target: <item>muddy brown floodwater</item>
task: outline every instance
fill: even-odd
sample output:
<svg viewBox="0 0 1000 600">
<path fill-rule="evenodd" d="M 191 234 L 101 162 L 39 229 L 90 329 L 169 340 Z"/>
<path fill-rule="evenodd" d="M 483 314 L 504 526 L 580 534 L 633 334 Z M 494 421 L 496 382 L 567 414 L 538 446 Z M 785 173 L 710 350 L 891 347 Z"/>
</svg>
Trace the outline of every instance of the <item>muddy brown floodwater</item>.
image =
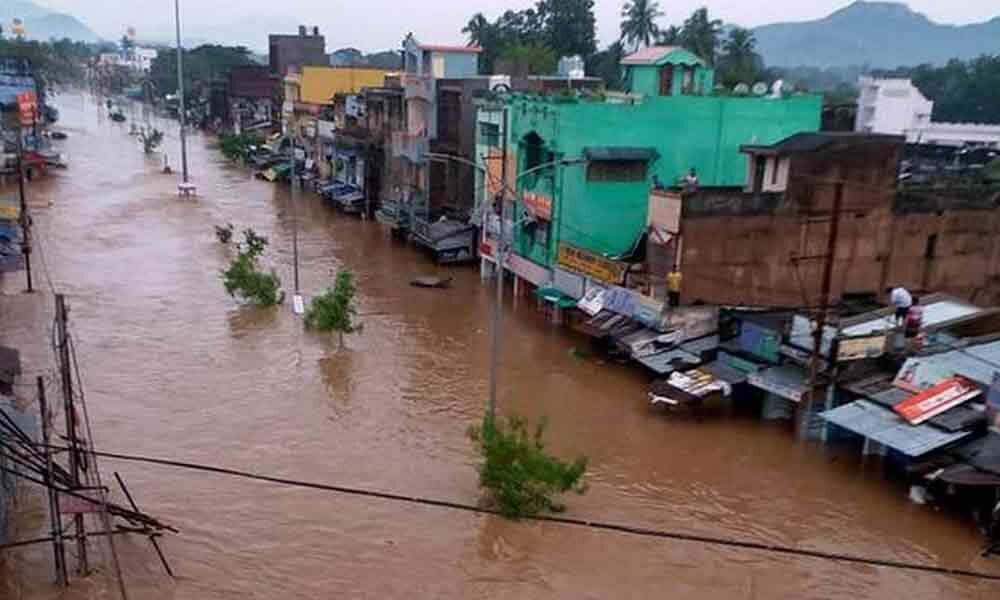
<svg viewBox="0 0 1000 600">
<path fill-rule="evenodd" d="M 476 268 L 446 269 L 456 281 L 448 291 L 415 289 L 407 283 L 415 275 L 444 272 L 418 251 L 389 239 L 377 225 L 338 214 L 309 194 L 300 201 L 302 286 L 307 295 L 325 287 L 339 267 L 355 271 L 365 329 L 338 352 L 334 341 L 306 332 L 288 305 L 266 311 L 241 307 L 225 294 L 218 276 L 229 254 L 214 238 L 213 224 L 252 226 L 271 239 L 270 258 L 287 286 L 291 281 L 291 217 L 286 188 L 255 180 L 243 169 L 228 165 L 202 136 L 191 139 L 191 171 L 201 195 L 194 201 L 176 198 L 176 177 L 158 174 L 159 159 L 146 159 L 124 125 L 109 122 L 91 97 L 67 94 L 58 99 L 71 167 L 30 185 L 31 203 L 51 284 L 67 295 L 97 444 L 103 450 L 179 459 L 297 478 L 473 503 L 478 499 L 475 455 L 465 431 L 481 417 L 487 389 L 491 287 L 481 285 Z M 1000 596 L 994 583 L 638 537 L 551 524 L 509 522 L 496 517 L 299 489 L 175 469 L 103 460 L 105 478 L 119 470 L 144 509 L 181 530 L 162 540 L 178 579 L 166 577 L 145 538 L 119 539 L 132 599 L 346 598 L 900 598 L 992 598 Z M 903 492 L 854 458 L 797 442 L 787 429 L 748 419 L 674 420 L 648 411 L 642 374 L 571 351 L 585 342 L 548 325 L 525 304 L 507 314 L 500 401 L 501 410 L 551 418 L 550 439 L 554 451 L 590 457 L 589 494 L 567 498 L 570 516 L 1000 573 L 1000 563 L 977 557 L 981 540 L 970 523 L 908 503 Z M 5 277 L 0 342 L 21 346 L 29 374 L 52 369 L 47 337 L 52 317 L 51 293 L 24 295 L 21 273 Z M 107 569 L 62 593 L 51 584 L 49 547 L 8 552 L 0 594 L 12 598 L 115 598 Z M 26 537 L 45 533 L 43 501 L 35 496 L 23 504 L 18 531 Z M 159 122 L 170 133 L 164 147 L 176 168 L 179 155 L 174 124 Z M 40 259 L 36 254 L 36 282 L 48 291 Z"/>
</svg>

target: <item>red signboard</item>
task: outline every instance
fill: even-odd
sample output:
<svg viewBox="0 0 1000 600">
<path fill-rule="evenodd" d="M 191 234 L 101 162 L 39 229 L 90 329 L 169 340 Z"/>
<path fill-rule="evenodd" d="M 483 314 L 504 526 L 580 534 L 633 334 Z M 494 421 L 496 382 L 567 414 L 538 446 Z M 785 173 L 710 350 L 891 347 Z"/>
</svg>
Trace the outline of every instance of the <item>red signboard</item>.
<svg viewBox="0 0 1000 600">
<path fill-rule="evenodd" d="M 906 400 L 894 406 L 894 410 L 909 423 L 913 425 L 918 425 L 934 417 L 979 395 L 981 391 L 974 383 L 962 377 L 955 377 L 942 381 L 936 385 L 912 396 Z"/>
<path fill-rule="evenodd" d="M 35 121 L 37 106 L 37 98 L 34 92 L 22 92 L 17 95 L 17 101 L 19 113 L 19 119 L 22 126 L 31 126 Z"/>
<path fill-rule="evenodd" d="M 552 211 L 552 200 L 551 196 L 534 192 L 525 192 L 523 195 L 523 202 L 526 208 L 537 218 L 542 220 L 551 221 Z"/>
</svg>

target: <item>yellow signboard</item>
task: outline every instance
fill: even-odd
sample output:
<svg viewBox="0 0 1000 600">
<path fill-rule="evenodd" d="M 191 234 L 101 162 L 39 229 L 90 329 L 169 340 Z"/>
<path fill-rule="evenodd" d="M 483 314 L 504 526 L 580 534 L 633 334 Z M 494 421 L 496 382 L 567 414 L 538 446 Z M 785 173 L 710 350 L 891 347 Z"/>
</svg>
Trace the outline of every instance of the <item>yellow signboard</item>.
<svg viewBox="0 0 1000 600">
<path fill-rule="evenodd" d="M 627 267 L 625 263 L 606 258 L 586 250 L 581 249 L 565 244 L 559 244 L 558 264 L 562 267 L 608 284 L 622 284 Z"/>
<path fill-rule="evenodd" d="M 11 195 L 0 197 L 0 220 L 16 221 L 20 216 L 20 209 L 18 200 L 12 193 Z"/>
</svg>

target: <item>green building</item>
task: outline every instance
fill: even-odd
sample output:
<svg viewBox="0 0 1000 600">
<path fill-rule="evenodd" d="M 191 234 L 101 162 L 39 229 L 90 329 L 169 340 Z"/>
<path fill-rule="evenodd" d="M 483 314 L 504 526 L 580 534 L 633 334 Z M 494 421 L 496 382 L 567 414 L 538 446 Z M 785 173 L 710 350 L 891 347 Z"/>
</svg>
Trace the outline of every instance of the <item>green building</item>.
<svg viewBox="0 0 1000 600">
<path fill-rule="evenodd" d="M 481 106 L 477 126 L 477 155 L 484 164 L 477 190 L 482 190 L 480 201 L 493 201 L 498 190 L 504 128 L 507 135 L 508 188 L 516 188 L 505 232 L 512 235 L 514 253 L 541 268 L 552 269 L 559 261 L 559 246 L 566 245 L 603 258 L 627 257 L 635 250 L 647 229 L 648 196 L 652 186 L 674 187 L 693 169 L 701 186 L 743 186 L 747 176 L 747 158 L 739 152 L 741 144 L 770 144 L 798 132 L 819 130 L 821 111 L 820 95 L 773 93 L 768 96 L 738 96 L 715 90 L 714 73 L 701 59 L 681 47 L 653 47 L 624 58 L 622 66 L 629 93 L 601 95 L 569 94 L 544 95 L 515 93 Z M 483 244 L 484 261 L 491 261 L 491 231 L 496 232 L 498 220 L 490 215 L 486 222 Z"/>
</svg>

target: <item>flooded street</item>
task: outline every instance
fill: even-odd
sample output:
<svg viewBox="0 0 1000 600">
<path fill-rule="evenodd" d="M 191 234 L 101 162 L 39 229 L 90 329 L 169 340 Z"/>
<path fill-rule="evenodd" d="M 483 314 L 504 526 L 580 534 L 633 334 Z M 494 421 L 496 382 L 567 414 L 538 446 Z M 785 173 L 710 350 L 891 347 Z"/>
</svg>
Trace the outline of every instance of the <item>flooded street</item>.
<svg viewBox="0 0 1000 600">
<path fill-rule="evenodd" d="M 289 304 L 270 309 L 242 308 L 225 293 L 219 275 L 230 254 L 215 238 L 213 224 L 251 226 L 270 239 L 269 260 L 291 290 L 292 222 L 287 187 L 254 180 L 246 170 L 227 164 L 205 136 L 191 139 L 190 163 L 199 198 L 178 199 L 175 176 L 159 175 L 160 157 L 146 158 L 125 125 L 108 121 L 93 98 L 65 94 L 58 99 L 70 167 L 29 186 L 41 253 L 34 254 L 38 294 L 25 296 L 22 272 L 4 276 L 0 342 L 21 348 L 27 376 L 51 371 L 49 336 L 53 311 L 42 255 L 54 288 L 67 295 L 97 447 L 102 450 L 204 463 L 284 477 L 471 503 L 478 501 L 476 457 L 465 430 L 480 419 L 487 395 L 492 287 L 481 284 L 476 268 L 438 268 L 419 251 L 391 240 L 377 224 L 338 214 L 309 193 L 299 205 L 303 293 L 322 291 L 341 267 L 355 272 L 364 329 L 338 351 L 336 340 L 305 331 Z M 517 523 L 490 516 L 267 484 L 221 476 L 104 459 L 105 482 L 119 470 L 142 508 L 181 531 L 161 541 L 178 579 L 167 578 L 147 539 L 118 538 L 132 598 L 191 600 L 265 598 L 836 598 L 998 598 L 996 583 L 660 540 L 554 524 Z M 547 325 L 526 301 L 507 314 L 499 410 L 552 418 L 548 437 L 556 454 L 589 456 L 588 494 L 566 498 L 570 517 L 1000 573 L 1000 562 L 977 557 L 982 539 L 971 524 L 909 503 L 902 490 L 852 458 L 799 442 L 783 427 L 737 418 L 695 420 L 667 417 L 647 409 L 643 374 L 572 352 L 586 341 Z M 49 546 L 10 552 L 0 593 L 11 598 L 115 598 L 108 570 L 63 592 L 51 583 Z M 40 495 L 25 507 L 19 538 L 46 534 L 44 503 Z M 413 289 L 410 278 L 432 273 L 455 277 L 451 290 Z M 161 121 L 172 166 L 180 166 L 175 124 Z"/>
</svg>

